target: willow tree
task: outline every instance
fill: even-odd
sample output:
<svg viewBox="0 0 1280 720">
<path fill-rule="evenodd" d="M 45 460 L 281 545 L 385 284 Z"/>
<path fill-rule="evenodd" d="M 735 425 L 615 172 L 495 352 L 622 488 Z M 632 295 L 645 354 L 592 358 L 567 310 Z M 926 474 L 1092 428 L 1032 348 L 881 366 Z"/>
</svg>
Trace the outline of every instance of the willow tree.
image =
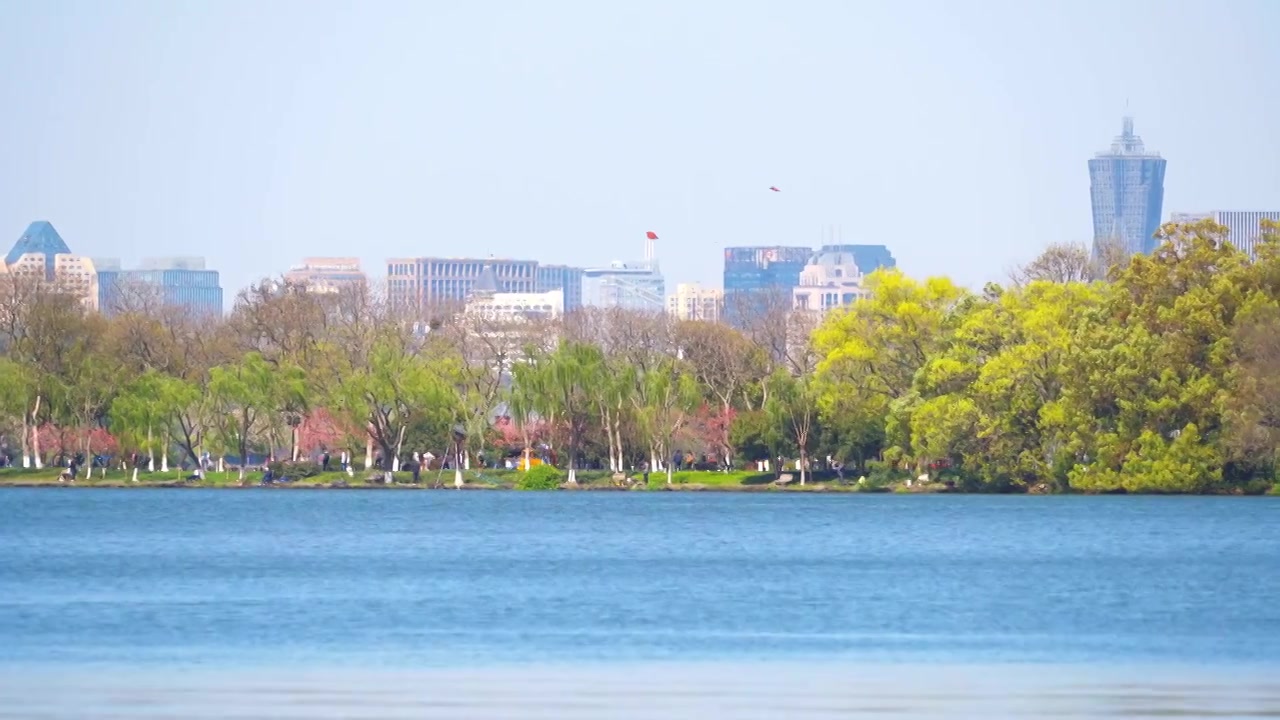
<svg viewBox="0 0 1280 720">
<path fill-rule="evenodd" d="M 666 358 L 652 367 L 639 378 L 638 391 L 634 400 L 649 446 L 650 461 L 653 468 L 666 467 L 667 483 L 671 484 L 674 470 L 672 460 L 675 437 L 701 405 L 701 392 L 687 364 L 672 358 Z"/>
<path fill-rule="evenodd" d="M 456 367 L 445 358 L 427 359 L 437 355 L 430 351 L 421 351 L 414 338 L 401 328 L 389 325 L 378 332 L 369 349 L 367 363 L 343 368 L 344 377 L 337 387 L 331 388 L 329 397 L 338 413 L 350 427 L 367 427 L 370 440 L 381 450 L 385 462 L 384 469 L 397 469 L 407 431 L 420 413 L 441 413 L 453 419 L 461 405 L 458 390 Z"/>
<path fill-rule="evenodd" d="M 810 376 L 794 376 L 784 370 L 778 370 L 768 379 L 769 393 L 765 406 L 766 412 L 774 424 L 793 444 L 799 456 L 799 480 L 801 485 L 805 484 L 815 433 L 817 418 L 817 397 Z"/>
<path fill-rule="evenodd" d="M 272 366 L 257 352 L 248 352 L 237 362 L 210 369 L 209 394 L 214 405 L 214 427 L 221 445 L 235 450 L 239 456 L 239 479 L 244 481 L 251 447 L 260 441 L 263 421 L 275 409 L 276 374 Z M 197 466 L 203 470 L 201 459 L 197 457 Z"/>
<path fill-rule="evenodd" d="M 29 411 L 34 400 L 35 392 L 30 370 L 25 366 L 6 357 L 0 357 L 0 414 L 10 418 L 20 418 L 19 424 L 21 428 L 21 449 L 24 468 L 31 466 L 31 443 L 30 415 Z"/>
<path fill-rule="evenodd" d="M 576 484 L 576 472 L 581 445 L 588 428 L 595 416 L 596 400 L 604 370 L 604 356 L 597 346 L 575 341 L 562 341 L 554 352 L 534 354 L 515 368 L 513 382 L 518 386 L 526 386 L 532 390 L 527 397 L 529 404 L 528 410 L 544 418 L 552 428 L 560 428 L 565 436 L 567 455 L 567 479 L 570 484 Z"/>
</svg>

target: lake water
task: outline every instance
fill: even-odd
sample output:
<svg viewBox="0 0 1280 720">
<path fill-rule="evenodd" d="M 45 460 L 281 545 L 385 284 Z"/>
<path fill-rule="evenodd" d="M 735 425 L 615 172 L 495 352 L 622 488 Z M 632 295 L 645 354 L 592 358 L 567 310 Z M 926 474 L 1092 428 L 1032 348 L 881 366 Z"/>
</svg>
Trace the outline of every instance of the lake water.
<svg viewBox="0 0 1280 720">
<path fill-rule="evenodd" d="M 1025 716 L 1026 709 L 1065 716 L 1116 715 L 1118 707 L 1217 717 L 1280 716 L 1280 588 L 1280 500 L 1266 498 L 901 496 L 765 494 L 421 492 L 397 491 L 9 489 L 0 492 L 0 717 L 288 717 L 544 717 L 603 717 L 627 711 L 670 717 L 880 716 Z"/>
</svg>

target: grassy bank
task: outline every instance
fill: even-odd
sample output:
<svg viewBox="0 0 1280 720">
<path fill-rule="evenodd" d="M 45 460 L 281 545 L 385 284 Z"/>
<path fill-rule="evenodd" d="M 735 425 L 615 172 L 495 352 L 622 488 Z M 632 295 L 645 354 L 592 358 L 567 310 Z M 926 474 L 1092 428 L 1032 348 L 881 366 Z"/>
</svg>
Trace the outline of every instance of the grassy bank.
<svg viewBox="0 0 1280 720">
<path fill-rule="evenodd" d="M 242 482 L 237 472 L 209 472 L 203 480 L 189 479 L 190 473 L 174 470 L 164 473 L 140 472 L 135 483 L 132 471 L 95 469 L 92 479 L 86 479 L 82 472 L 72 484 L 60 479 L 61 468 L 29 469 L 9 468 L 0 470 L 0 487 L 142 488 L 146 487 L 300 489 L 454 489 L 454 471 L 431 471 L 421 475 L 417 484 L 409 472 L 394 473 L 394 482 L 387 486 L 376 473 L 360 471 L 351 476 L 339 471 L 264 485 L 262 471 L 248 472 Z M 796 478 L 782 484 L 773 473 L 689 471 L 675 472 L 669 485 L 665 473 L 651 473 L 647 486 L 640 475 L 618 479 L 606 471 L 579 471 L 577 488 L 561 487 L 564 491 L 787 492 L 838 492 L 873 491 L 852 482 L 841 484 L 832 477 L 820 477 L 801 486 Z M 464 481 L 466 489 L 514 490 L 521 475 L 518 470 L 465 470 Z"/>
<path fill-rule="evenodd" d="M 109 470 L 104 474 L 96 469 L 92 480 L 80 476 L 72 483 L 60 481 L 60 468 L 38 470 L 7 468 L 0 470 L 0 487 L 153 488 L 208 488 L 281 490 L 300 489 L 372 489 L 391 490 L 454 489 L 454 471 L 432 471 L 421 475 L 417 484 L 408 472 L 395 473 L 393 484 L 387 485 L 377 473 L 360 471 L 351 476 L 339 471 L 264 485 L 262 471 L 248 472 L 242 482 L 236 472 L 211 472 L 202 480 L 187 479 L 190 473 L 173 470 L 166 473 L 139 473 L 137 483 L 132 480 L 132 471 Z M 577 487 L 558 486 L 559 491 L 781 492 L 809 492 L 929 494 L 958 491 L 941 483 L 914 483 L 907 485 L 905 481 L 867 481 L 860 483 L 854 478 L 842 483 L 829 474 L 819 474 L 802 486 L 792 472 L 790 482 L 780 482 L 773 473 L 745 472 L 681 471 L 674 474 L 669 485 L 665 473 L 651 473 L 647 485 L 638 473 L 628 478 L 617 479 L 608 471 L 579 471 Z M 517 470 L 485 470 L 464 471 L 464 487 L 468 490 L 517 490 L 522 473 Z M 1264 494 L 1280 495 L 1279 483 Z"/>
</svg>

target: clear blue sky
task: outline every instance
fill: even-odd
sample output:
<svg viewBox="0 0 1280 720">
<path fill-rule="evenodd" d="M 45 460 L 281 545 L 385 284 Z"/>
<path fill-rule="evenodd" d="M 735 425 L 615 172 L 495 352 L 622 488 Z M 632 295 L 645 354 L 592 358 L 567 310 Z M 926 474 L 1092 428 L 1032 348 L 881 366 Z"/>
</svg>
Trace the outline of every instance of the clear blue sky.
<svg viewBox="0 0 1280 720">
<path fill-rule="evenodd" d="M 1087 158 L 1117 135 L 1127 102 L 1147 146 L 1169 159 L 1164 210 L 1280 209 L 1280 1 L 889 2 L 717 0 L 438 2 L 0 0 L 0 240 L 6 249 L 32 219 L 51 219 L 74 251 L 93 256 L 205 255 L 230 293 L 307 255 L 358 255 L 379 276 L 389 256 L 497 254 L 584 265 L 640 256 L 645 230 L 655 230 L 667 280 L 719 283 L 724 245 L 818 242 L 826 225 L 842 226 L 844 242 L 886 243 L 911 275 L 945 274 L 976 287 L 1053 242 L 1089 239 Z"/>
</svg>

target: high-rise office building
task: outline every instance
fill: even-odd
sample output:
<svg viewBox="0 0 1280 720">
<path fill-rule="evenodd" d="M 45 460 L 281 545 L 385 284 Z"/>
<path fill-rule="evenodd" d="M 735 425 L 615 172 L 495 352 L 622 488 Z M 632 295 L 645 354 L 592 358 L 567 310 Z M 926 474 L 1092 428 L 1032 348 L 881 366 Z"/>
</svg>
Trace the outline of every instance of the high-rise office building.
<svg viewBox="0 0 1280 720">
<path fill-rule="evenodd" d="M 4 260 L 6 265 L 11 267 L 17 265 L 22 256 L 39 254 L 45 262 L 45 280 L 54 280 L 56 260 L 57 255 L 72 255 L 71 250 L 49 221 L 33 221 L 14 244 Z"/>
<path fill-rule="evenodd" d="M 1155 234 L 1160 227 L 1166 161 L 1156 153 L 1146 151 L 1141 138 L 1134 133 L 1133 118 L 1124 117 L 1121 135 L 1115 138 L 1110 151 L 1100 153 L 1088 161 L 1094 236 L 1094 252 L 1097 256 L 1107 244 L 1115 243 L 1128 254 L 1149 254 L 1156 246 Z"/>
<path fill-rule="evenodd" d="M 771 302 L 791 303 L 791 290 L 799 285 L 800 274 L 813 254 L 812 248 L 797 246 L 727 247 L 724 254 L 724 317 L 732 325 L 742 325 L 753 313 L 763 312 Z"/>
<path fill-rule="evenodd" d="M 532 260 L 421 257 L 388 259 L 388 296 L 392 303 L 400 307 L 418 309 L 439 305 L 464 303 L 472 293 L 486 268 L 490 269 L 497 285 L 495 292 L 514 293 L 545 292 L 558 289 L 564 290 L 566 309 L 571 309 L 582 301 L 581 271 L 567 266 L 548 266 L 540 273 L 539 263 Z"/>
<path fill-rule="evenodd" d="M 322 293 L 336 293 L 345 288 L 362 287 L 367 283 L 367 277 L 361 269 L 359 260 L 355 258 L 310 257 L 303 260 L 302 264 L 292 268 L 283 276 L 286 282 L 305 286 L 309 292 Z"/>
<path fill-rule="evenodd" d="M 53 285 L 80 298 L 85 307 L 95 310 L 98 306 L 99 295 L 98 274 L 94 262 L 89 258 L 72 253 L 65 242 L 49 222 L 45 221 L 32 222 L 0 264 L 0 271 L 11 276 Z"/>
<path fill-rule="evenodd" d="M 718 322 L 721 317 L 724 293 L 721 289 L 704 287 L 696 283 L 681 283 L 676 286 L 676 291 L 667 297 L 667 312 L 671 317 L 681 320 L 695 320 L 711 322 Z"/>
<path fill-rule="evenodd" d="M 1227 241 L 1248 255 L 1252 259 L 1256 259 L 1256 247 L 1262 234 L 1261 224 L 1263 220 L 1280 221 L 1280 211 L 1228 211 L 1219 210 L 1201 213 L 1171 213 L 1170 221 L 1177 223 L 1186 223 L 1209 219 L 1229 229 Z"/>
<path fill-rule="evenodd" d="M 197 257 L 147 258 L 138 269 L 122 269 L 118 259 L 99 259 L 98 306 L 104 314 L 111 315 L 143 308 L 157 301 L 166 306 L 182 308 L 195 316 L 207 317 L 220 316 L 223 311 L 223 292 L 218 271 L 206 269 L 204 258 Z"/>
</svg>

